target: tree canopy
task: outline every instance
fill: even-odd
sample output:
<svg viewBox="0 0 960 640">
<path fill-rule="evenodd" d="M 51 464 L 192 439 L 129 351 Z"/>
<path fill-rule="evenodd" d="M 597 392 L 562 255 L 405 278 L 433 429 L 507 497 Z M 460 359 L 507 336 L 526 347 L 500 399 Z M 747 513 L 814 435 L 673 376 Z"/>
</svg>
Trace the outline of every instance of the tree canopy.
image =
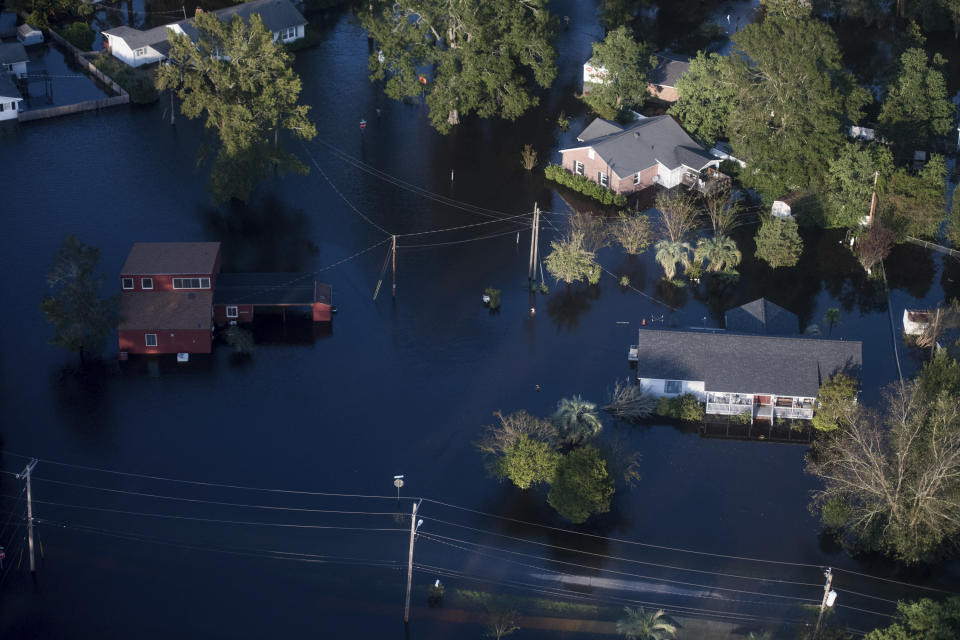
<svg viewBox="0 0 960 640">
<path fill-rule="evenodd" d="M 588 445 L 571 451 L 561 459 L 557 467 L 555 479 L 548 494 L 547 501 L 561 516 L 576 524 L 584 522 L 594 513 L 607 513 L 610 509 L 610 501 L 614 491 L 614 484 L 608 473 L 605 461 L 596 448 Z"/>
<path fill-rule="evenodd" d="M 550 482 L 553 478 L 561 455 L 551 447 L 547 442 L 535 440 L 528 435 L 522 435 L 506 448 L 503 457 L 497 461 L 496 474 L 501 480 L 508 477 L 519 489 L 527 489 L 537 484 Z"/>
<path fill-rule="evenodd" d="M 651 58 L 645 44 L 639 43 L 634 39 L 632 30 L 625 26 L 621 26 L 607 33 L 603 41 L 593 43 L 593 52 L 590 62 L 603 71 L 598 73 L 604 82 L 594 84 L 585 98 L 586 102 L 602 117 L 615 118 L 626 110 L 642 104 L 647 94 L 647 77 L 652 67 Z"/>
<path fill-rule="evenodd" d="M 584 236 L 582 232 L 571 231 L 568 237 L 551 242 L 552 251 L 547 255 L 544 261 L 548 271 L 556 280 L 565 282 L 568 286 L 574 282 L 586 280 L 591 282 L 595 276 L 599 280 L 600 267 L 596 262 L 594 252 L 583 249 Z"/>
<path fill-rule="evenodd" d="M 919 173 L 915 174 L 904 168 L 897 169 L 884 185 L 880 198 L 880 216 L 885 225 L 901 236 L 906 235 L 918 237 L 932 238 L 936 236 L 943 220 L 947 215 L 945 208 L 945 180 L 947 173 L 945 159 L 941 155 L 934 154 Z"/>
<path fill-rule="evenodd" d="M 200 37 L 195 45 L 187 35 L 170 33 L 169 64 L 159 65 L 156 79 L 158 88 L 176 91 L 184 114 L 191 119 L 206 115 L 205 126 L 217 132 L 220 142 L 211 177 L 211 189 L 215 202 L 235 198 L 246 201 L 259 181 L 269 176 L 272 170 L 307 172 L 306 168 L 293 154 L 285 152 L 279 147 L 279 131 L 285 130 L 302 139 L 312 139 L 316 134 L 315 126 L 306 118 L 309 107 L 298 103 L 302 83 L 290 67 L 291 57 L 273 36 L 256 13 L 246 22 L 236 15 L 229 21 L 221 21 L 214 13 L 200 13 L 193 20 Z"/>
<path fill-rule="evenodd" d="M 873 194 L 875 173 L 881 188 L 894 170 L 893 156 L 888 147 L 878 143 L 863 147 L 846 142 L 840 149 L 836 158 L 830 160 L 828 167 L 824 192 L 824 227 L 854 228 L 860 225 L 862 219 L 868 215 Z"/>
<path fill-rule="evenodd" d="M 920 48 L 910 48 L 901 55 L 898 75 L 894 83 L 888 87 L 888 93 L 879 116 L 880 133 L 893 143 L 898 157 L 903 160 L 911 159 L 915 150 L 924 150 L 934 136 L 948 133 L 952 128 L 954 108 L 948 98 L 943 69 L 947 61 L 938 53 L 933 56 L 931 65 L 926 52 Z"/>
<path fill-rule="evenodd" d="M 690 62 L 689 70 L 678 79 L 676 88 L 679 95 L 677 102 L 670 108 L 669 113 L 679 119 L 688 133 L 708 147 L 712 147 L 719 138 L 726 136 L 727 127 L 740 87 L 742 76 L 738 76 L 736 66 L 731 58 L 714 53 L 707 54 L 701 51 Z"/>
<path fill-rule="evenodd" d="M 369 60 L 372 81 L 385 81 L 385 94 L 396 100 L 425 96 L 431 123 L 439 132 L 446 133 L 464 116 L 474 113 L 484 118 L 496 116 L 512 121 L 538 103 L 530 81 L 543 88 L 549 87 L 556 76 L 553 24 L 544 0 L 372 0 L 369 12 L 360 12 L 360 22 L 377 44 Z"/>
<path fill-rule="evenodd" d="M 769 264 L 772 268 L 789 267 L 795 266 L 799 260 L 804 245 L 799 235 L 797 222 L 791 217 L 784 218 L 769 216 L 762 223 L 755 236 L 756 250 L 756 256 Z"/>
<path fill-rule="evenodd" d="M 960 637 L 960 597 L 953 596 L 940 603 L 926 597 L 916 602 L 897 602 L 897 615 L 895 621 L 887 627 L 875 629 L 865 636 L 864 640 L 951 640 Z"/>
</svg>

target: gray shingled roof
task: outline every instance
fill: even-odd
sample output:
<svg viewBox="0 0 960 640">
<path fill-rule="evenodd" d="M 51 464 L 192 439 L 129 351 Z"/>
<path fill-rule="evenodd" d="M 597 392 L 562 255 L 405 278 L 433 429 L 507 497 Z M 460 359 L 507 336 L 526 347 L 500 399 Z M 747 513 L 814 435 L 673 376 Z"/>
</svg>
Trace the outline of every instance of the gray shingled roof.
<svg viewBox="0 0 960 640">
<path fill-rule="evenodd" d="M 625 177 L 648 168 L 659 162 L 671 170 L 681 165 L 700 170 L 715 159 L 690 137 L 671 116 L 663 115 L 639 120 L 625 128 L 599 118 L 593 121 L 577 137 L 590 143 L 585 148 L 592 147 L 619 177 Z"/>
<path fill-rule="evenodd" d="M 746 333 L 796 335 L 799 331 L 799 321 L 798 316 L 764 298 L 760 298 L 725 312 L 725 325 L 727 330 Z"/>
<path fill-rule="evenodd" d="M 22 99 L 22 95 L 7 73 L 0 72 L 0 96 L 7 98 Z"/>
<path fill-rule="evenodd" d="M 10 64 L 28 61 L 28 56 L 24 47 L 20 42 L 13 42 L 9 43 L 0 43 L 0 64 Z"/>
<path fill-rule="evenodd" d="M 675 87 L 678 79 L 689 70 L 690 62 L 684 58 L 683 60 L 669 57 L 662 54 L 655 54 L 660 63 L 652 70 L 650 78 L 651 83 L 666 87 Z"/>
<path fill-rule="evenodd" d="M 150 46 L 156 49 L 167 43 L 167 51 L 169 47 L 168 27 L 163 25 L 146 31 L 142 31 L 128 26 L 120 26 L 103 32 L 104 34 L 117 37 L 123 39 L 131 49 L 137 49 L 143 47 Z"/>
<path fill-rule="evenodd" d="M 135 243 L 132 248 L 121 270 L 121 276 L 144 275 L 180 275 L 213 274 L 220 248 L 220 242 L 159 242 L 157 243 Z"/>
<path fill-rule="evenodd" d="M 831 375 L 842 370 L 855 377 L 859 377 L 862 361 L 862 342 L 795 337 L 748 335 L 718 331 L 639 329 L 637 377 L 676 380 L 704 381 L 706 392 L 766 393 L 796 396 L 815 397 L 822 382 Z"/>
</svg>

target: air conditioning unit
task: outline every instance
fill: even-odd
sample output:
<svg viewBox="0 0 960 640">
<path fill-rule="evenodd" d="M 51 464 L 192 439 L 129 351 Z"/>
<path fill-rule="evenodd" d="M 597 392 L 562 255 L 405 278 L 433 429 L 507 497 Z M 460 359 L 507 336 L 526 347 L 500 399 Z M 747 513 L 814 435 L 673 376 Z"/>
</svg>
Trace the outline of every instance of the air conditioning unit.
<svg viewBox="0 0 960 640">
<path fill-rule="evenodd" d="M 181 352 L 177 354 L 177 362 L 188 362 L 189 360 L 189 353 L 183 352 Z"/>
</svg>

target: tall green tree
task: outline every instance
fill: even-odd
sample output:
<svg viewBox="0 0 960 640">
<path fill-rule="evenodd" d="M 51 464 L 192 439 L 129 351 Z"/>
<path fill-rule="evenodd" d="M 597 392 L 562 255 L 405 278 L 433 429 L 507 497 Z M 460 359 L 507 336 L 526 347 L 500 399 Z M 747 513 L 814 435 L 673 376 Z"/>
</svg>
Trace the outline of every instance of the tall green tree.
<svg viewBox="0 0 960 640">
<path fill-rule="evenodd" d="M 505 450 L 503 457 L 498 460 L 496 468 L 496 475 L 501 481 L 506 478 L 510 479 L 519 489 L 527 489 L 538 484 L 550 482 L 553 478 L 561 455 L 546 442 L 535 440 L 524 434 Z"/>
<path fill-rule="evenodd" d="M 601 18 L 604 26 L 608 31 L 616 29 L 622 26 L 631 26 L 637 18 L 641 9 L 649 4 L 649 0 L 603 0 L 601 8 Z"/>
<path fill-rule="evenodd" d="M 907 235 L 924 238 L 933 238 L 937 236 L 942 222 L 947 215 L 945 208 L 945 180 L 947 172 L 944 156 L 934 154 L 919 173 L 915 174 L 904 168 L 896 170 L 885 184 L 880 199 L 880 216 L 886 226 L 901 236 Z"/>
<path fill-rule="evenodd" d="M 918 601 L 897 603 L 897 615 L 894 622 L 887 627 L 875 629 L 865 636 L 863 640 L 954 640 L 960 636 L 960 597 L 954 596 L 940 602 L 925 598 Z"/>
<path fill-rule="evenodd" d="M 916 150 L 925 150 L 934 136 L 947 134 L 952 128 L 954 108 L 948 98 L 944 70 L 947 61 L 938 53 L 934 55 L 931 63 L 926 52 L 921 48 L 910 48 L 901 55 L 898 75 L 895 82 L 888 87 L 888 92 L 879 116 L 880 133 L 893 143 L 899 159 L 908 161 Z"/>
<path fill-rule="evenodd" d="M 821 431 L 832 431 L 840 427 L 841 421 L 849 412 L 856 411 L 857 391 L 857 382 L 849 376 L 842 373 L 837 373 L 823 382 L 818 393 L 818 406 L 812 422 L 814 427 Z"/>
<path fill-rule="evenodd" d="M 13 0 L 7 3 L 10 7 L 25 12 L 27 16 L 27 21 L 30 25 L 40 28 L 49 28 L 56 24 L 59 24 L 71 17 L 87 17 L 93 12 L 93 4 L 84 0 Z"/>
<path fill-rule="evenodd" d="M 701 51 L 690 62 L 689 70 L 677 80 L 678 101 L 670 108 L 669 113 L 677 117 L 689 133 L 709 148 L 719 139 L 726 136 L 728 123 L 741 87 L 743 76 L 731 57 L 714 53 L 706 54 Z"/>
<path fill-rule="evenodd" d="M 756 257 L 765 261 L 774 269 L 795 266 L 799 260 L 803 247 L 802 240 L 799 235 L 797 222 L 791 217 L 785 218 L 769 216 L 762 223 L 754 238 L 756 245 Z"/>
<path fill-rule="evenodd" d="M 596 448 L 588 445 L 573 450 L 563 457 L 557 466 L 556 475 L 547 497 L 548 503 L 563 517 L 576 524 L 584 522 L 594 513 L 607 513 L 610 509 L 610 501 L 615 490 L 613 481 L 608 474 L 606 463 Z"/>
<path fill-rule="evenodd" d="M 55 332 L 50 343 L 78 353 L 83 367 L 86 354 L 97 351 L 102 345 L 104 339 L 116 328 L 118 321 L 119 294 L 105 298 L 100 297 L 100 291 L 104 282 L 104 275 L 95 273 L 100 253 L 98 249 L 83 244 L 70 233 L 65 239 L 55 255 L 47 274 L 46 281 L 52 292 L 41 299 L 41 309 L 45 317 L 53 324 Z"/>
<path fill-rule="evenodd" d="M 547 270 L 556 280 L 565 282 L 568 286 L 575 282 L 587 280 L 591 280 L 593 275 L 600 270 L 595 258 L 595 254 L 583 248 L 584 236 L 582 232 L 572 231 L 567 237 L 551 242 L 551 251 L 544 260 Z"/>
<path fill-rule="evenodd" d="M 617 632 L 628 640 L 673 640 L 677 637 L 678 627 L 661 608 L 653 612 L 647 612 L 644 608 L 624 606 L 625 617 L 617 621 Z"/>
<path fill-rule="evenodd" d="M 595 436 L 602 430 L 602 424 L 595 403 L 585 401 L 581 396 L 577 395 L 569 398 L 563 398 L 559 401 L 551 420 L 556 426 L 562 438 L 572 444 L 578 444 Z"/>
<path fill-rule="evenodd" d="M 302 83 L 290 66 L 292 58 L 264 25 L 259 15 L 253 14 L 247 23 L 235 14 L 229 21 L 221 21 L 214 13 L 200 13 L 193 20 L 199 35 L 196 45 L 184 34 L 170 34 L 169 64 L 160 65 L 157 71 L 157 88 L 174 90 L 180 98 L 183 114 L 192 119 L 206 115 L 205 126 L 217 132 L 220 141 L 211 176 L 211 189 L 214 200 L 223 201 L 232 198 L 247 200 L 258 182 L 269 176 L 274 169 L 304 173 L 308 170 L 294 154 L 284 151 L 279 144 L 279 132 L 286 131 L 298 138 L 308 140 L 316 135 L 315 127 L 307 117 L 309 107 L 298 103 Z"/>
<path fill-rule="evenodd" d="M 824 204 L 824 226 L 832 228 L 856 228 L 869 213 L 874 189 L 875 176 L 880 190 L 894 171 L 893 157 L 888 147 L 878 143 L 864 147 L 846 142 L 840 149 L 837 157 L 830 160 L 826 177 Z"/>
<path fill-rule="evenodd" d="M 632 32 L 627 26 L 621 26 L 616 29 L 609 31 L 603 41 L 593 43 L 592 64 L 601 69 L 602 83 L 594 84 L 585 98 L 586 102 L 602 117 L 613 118 L 634 107 L 643 103 L 647 94 L 648 75 L 652 67 L 651 57 L 645 44 L 635 40 Z"/>
<path fill-rule="evenodd" d="M 374 40 L 376 49 L 370 56 L 371 81 L 385 81 L 385 94 L 396 100 L 425 96 L 431 123 L 439 132 L 446 133 L 464 116 L 475 113 L 482 118 L 498 117 L 513 121 L 539 102 L 532 90 L 534 84 L 547 89 L 556 77 L 553 22 L 543 0 L 372 0 L 369 11 L 361 11 L 360 22 Z"/>
<path fill-rule="evenodd" d="M 716 272 L 734 273 L 742 258 L 742 254 L 738 248 L 736 242 L 728 236 L 719 236 L 712 238 L 701 238 L 698 242 L 694 254 L 694 260 L 699 263 L 708 262 L 707 271 Z"/>
<path fill-rule="evenodd" d="M 685 242 L 677 242 L 669 240 L 661 240 L 655 244 L 655 259 L 664 269 L 666 280 L 673 280 L 676 275 L 678 263 L 686 267 L 691 264 L 690 258 L 693 249 L 689 243 Z"/>
</svg>

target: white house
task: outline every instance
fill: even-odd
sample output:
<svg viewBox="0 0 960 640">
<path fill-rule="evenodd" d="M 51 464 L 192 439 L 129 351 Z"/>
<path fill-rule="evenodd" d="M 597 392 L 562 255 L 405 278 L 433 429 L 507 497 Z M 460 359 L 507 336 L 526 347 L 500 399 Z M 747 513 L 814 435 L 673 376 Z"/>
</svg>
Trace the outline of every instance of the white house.
<svg viewBox="0 0 960 640">
<path fill-rule="evenodd" d="M 6 74 L 0 74 L 0 121 L 12 120 L 17 119 L 17 115 L 20 108 L 20 104 L 23 100 L 22 96 L 10 77 Z"/>
<path fill-rule="evenodd" d="M 186 35 L 194 42 L 198 41 L 199 35 L 192 18 L 164 25 L 145 31 L 123 26 L 108 30 L 103 32 L 112 54 L 130 66 L 137 67 L 166 59 L 170 49 L 169 32 Z M 230 20 L 234 14 L 246 21 L 252 14 L 258 14 L 267 28 L 273 33 L 274 41 L 291 42 L 303 38 L 307 21 L 289 0 L 253 0 L 253 1 L 212 12 L 222 20 Z"/>
<path fill-rule="evenodd" d="M 930 312 L 926 310 L 916 310 L 904 309 L 903 318 L 904 333 L 913 336 L 921 335 L 929 325 L 930 321 Z"/>
<path fill-rule="evenodd" d="M 27 68 L 28 56 L 23 45 L 19 42 L 14 42 L 10 43 L 0 43 L 0 69 L 11 75 L 20 78 L 27 74 Z"/>
</svg>

